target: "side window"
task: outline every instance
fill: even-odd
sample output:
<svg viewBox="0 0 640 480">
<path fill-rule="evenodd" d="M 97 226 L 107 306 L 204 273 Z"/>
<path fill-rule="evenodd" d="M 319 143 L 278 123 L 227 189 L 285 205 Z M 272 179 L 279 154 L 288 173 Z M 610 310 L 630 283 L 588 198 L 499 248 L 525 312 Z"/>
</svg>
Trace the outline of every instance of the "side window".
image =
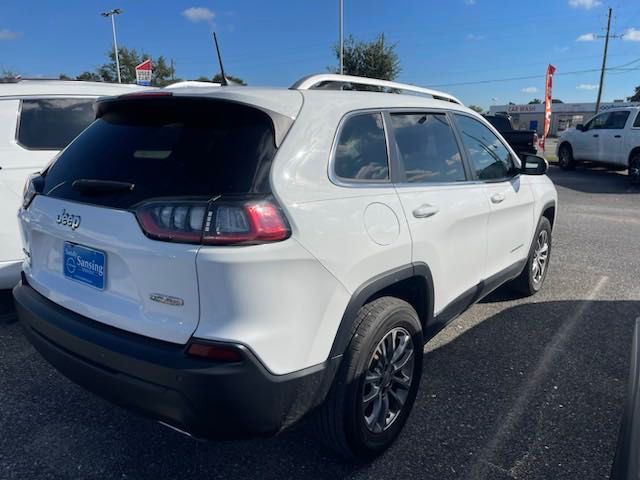
<svg viewBox="0 0 640 480">
<path fill-rule="evenodd" d="M 516 173 L 516 168 L 510 153 L 496 135 L 484 125 L 478 121 L 470 117 L 456 114 L 456 120 L 462 136 L 465 149 L 477 177 L 481 180 L 500 180 L 512 177 Z"/>
<path fill-rule="evenodd" d="M 466 180 L 461 155 L 454 134 L 445 114 L 420 114 L 391 114 L 391 120 L 399 155 L 404 167 L 407 183 L 444 182 L 454 182 Z"/>
<path fill-rule="evenodd" d="M 616 111 L 610 113 L 604 128 L 609 129 L 624 129 L 625 126 L 630 113 L 629 111 Z"/>
<path fill-rule="evenodd" d="M 600 129 L 604 128 L 609 116 L 609 113 L 604 113 L 596 116 L 591 119 L 585 126 L 585 130 Z"/>
<path fill-rule="evenodd" d="M 633 126 L 635 128 L 640 128 L 640 111 L 639 111 L 635 119 Z"/>
<path fill-rule="evenodd" d="M 344 179 L 362 181 L 389 181 L 389 170 L 383 121 L 381 113 L 368 113 L 352 116 L 345 121 L 340 132 L 334 158 L 334 172 L 339 178 Z"/>
<path fill-rule="evenodd" d="M 20 120 L 18 128 L 17 137 L 19 144 L 28 149 L 59 150 L 64 148 L 81 132 L 92 123 L 95 117 L 94 106 L 94 99 L 62 99 L 39 99 L 22 101 Z"/>
</svg>

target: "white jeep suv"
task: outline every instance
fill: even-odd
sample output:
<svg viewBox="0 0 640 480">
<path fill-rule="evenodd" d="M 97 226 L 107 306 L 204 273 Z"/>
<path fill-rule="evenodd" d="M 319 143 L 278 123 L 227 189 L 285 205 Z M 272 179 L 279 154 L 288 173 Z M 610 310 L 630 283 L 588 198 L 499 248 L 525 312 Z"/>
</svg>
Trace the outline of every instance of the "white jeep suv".
<svg viewBox="0 0 640 480">
<path fill-rule="evenodd" d="M 21 192 L 26 179 L 31 173 L 42 170 L 53 158 L 62 149 L 95 119 L 94 105 L 96 99 L 101 96 L 121 94 L 141 89 L 133 85 L 120 85 L 92 82 L 49 80 L 45 79 L 27 80 L 16 78 L 0 79 L 0 290 L 12 288 L 19 280 L 23 255 L 16 214 L 21 202 Z"/>
<path fill-rule="evenodd" d="M 525 295 L 539 291 L 547 272 L 557 197 L 543 158 L 528 156 L 523 163 L 484 119 L 447 94 L 396 83 L 329 74 L 306 77 L 287 90 L 238 87 L 199 88 L 126 95 L 99 102 L 97 118 L 43 173 L 29 182 L 19 215 L 27 257 L 21 282 L 14 290 L 18 313 L 30 342 L 63 374 L 99 395 L 200 438 L 275 434 L 312 411 L 326 444 L 347 456 L 367 457 L 382 452 L 398 435 L 409 415 L 421 379 L 423 344 L 472 304 L 508 280 Z"/>
</svg>

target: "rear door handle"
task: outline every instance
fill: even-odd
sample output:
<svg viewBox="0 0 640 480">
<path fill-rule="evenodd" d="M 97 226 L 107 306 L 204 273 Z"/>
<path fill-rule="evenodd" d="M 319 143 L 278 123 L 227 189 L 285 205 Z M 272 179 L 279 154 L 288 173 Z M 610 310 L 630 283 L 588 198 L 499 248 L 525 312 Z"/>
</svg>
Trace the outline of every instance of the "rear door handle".
<svg viewBox="0 0 640 480">
<path fill-rule="evenodd" d="M 623 136 L 619 135 L 614 135 L 614 138 L 620 138 Z"/>
<path fill-rule="evenodd" d="M 598 134 L 594 134 L 593 137 L 596 138 L 600 136 Z"/>
<path fill-rule="evenodd" d="M 439 208 L 428 204 L 425 204 L 420 206 L 413 211 L 413 216 L 416 218 L 427 218 L 433 216 L 439 212 Z"/>
<path fill-rule="evenodd" d="M 504 201 L 505 199 L 505 195 L 501 193 L 495 193 L 495 194 L 491 196 L 491 202 L 495 204 L 498 204 Z"/>
</svg>

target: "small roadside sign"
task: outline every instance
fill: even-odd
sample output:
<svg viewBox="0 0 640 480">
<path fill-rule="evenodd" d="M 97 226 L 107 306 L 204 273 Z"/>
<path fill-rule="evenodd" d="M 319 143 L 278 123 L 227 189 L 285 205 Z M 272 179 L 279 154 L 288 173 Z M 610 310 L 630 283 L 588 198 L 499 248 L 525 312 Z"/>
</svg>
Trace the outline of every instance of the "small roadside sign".
<svg viewBox="0 0 640 480">
<path fill-rule="evenodd" d="M 136 77 L 136 84 L 144 86 L 150 86 L 152 77 L 152 64 L 151 59 L 148 59 L 143 62 L 135 67 Z"/>
</svg>

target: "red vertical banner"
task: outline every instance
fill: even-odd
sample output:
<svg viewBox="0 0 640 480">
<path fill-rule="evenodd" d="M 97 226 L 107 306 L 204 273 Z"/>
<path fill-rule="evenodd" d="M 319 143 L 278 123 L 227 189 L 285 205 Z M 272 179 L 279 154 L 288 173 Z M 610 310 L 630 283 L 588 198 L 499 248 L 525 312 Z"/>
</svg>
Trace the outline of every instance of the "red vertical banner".
<svg viewBox="0 0 640 480">
<path fill-rule="evenodd" d="M 544 153 L 545 145 L 545 141 L 547 136 L 550 129 L 551 119 L 552 96 L 553 76 L 556 70 L 556 69 L 553 65 L 549 64 L 547 70 L 546 74 L 545 87 L 545 111 L 543 129 L 543 135 L 540 144 Z"/>
</svg>

